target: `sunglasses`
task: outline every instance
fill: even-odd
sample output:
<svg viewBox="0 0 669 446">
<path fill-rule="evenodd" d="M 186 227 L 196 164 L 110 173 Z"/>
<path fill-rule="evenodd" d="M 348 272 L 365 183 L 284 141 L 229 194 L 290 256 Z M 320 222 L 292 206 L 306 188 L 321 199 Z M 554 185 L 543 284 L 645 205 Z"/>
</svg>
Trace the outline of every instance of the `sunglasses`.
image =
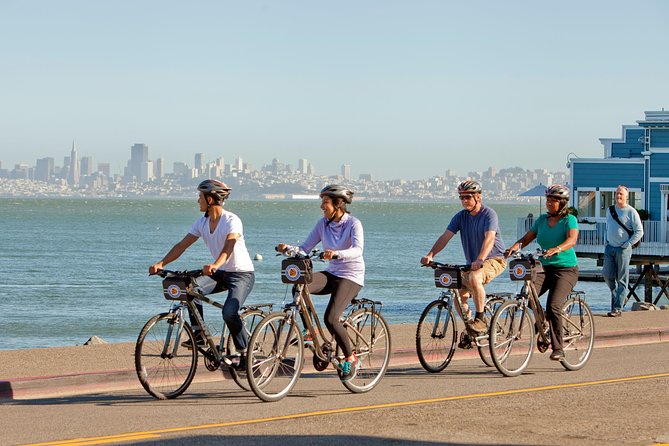
<svg viewBox="0 0 669 446">
<path fill-rule="evenodd" d="M 459 195 L 459 199 L 462 200 L 464 200 L 473 199 L 473 195 Z"/>
</svg>

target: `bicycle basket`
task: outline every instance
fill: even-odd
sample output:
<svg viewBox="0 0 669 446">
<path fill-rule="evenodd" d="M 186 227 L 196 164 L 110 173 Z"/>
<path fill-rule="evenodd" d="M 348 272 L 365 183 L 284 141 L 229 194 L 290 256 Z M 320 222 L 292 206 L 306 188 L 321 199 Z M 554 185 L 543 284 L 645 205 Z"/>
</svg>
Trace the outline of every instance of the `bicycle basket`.
<svg viewBox="0 0 669 446">
<path fill-rule="evenodd" d="M 462 287 L 462 282 L 461 273 L 460 269 L 451 267 L 439 267 L 434 270 L 434 277 L 435 287 L 441 288 L 458 289 Z"/>
<path fill-rule="evenodd" d="M 306 284 L 311 283 L 313 279 L 312 264 L 311 259 L 303 259 L 289 258 L 282 261 L 281 277 L 282 283 L 297 284 Z"/>
<path fill-rule="evenodd" d="M 172 276 L 173 277 L 168 277 L 163 280 L 164 297 L 169 300 L 176 300 L 183 301 L 187 300 L 188 291 L 191 289 L 190 280 L 182 277 Z"/>
<path fill-rule="evenodd" d="M 525 259 L 516 259 L 511 261 L 509 265 L 509 272 L 510 280 L 515 281 L 535 280 L 537 272 L 542 270 L 540 261 L 534 261 L 534 263 L 529 260 Z"/>
</svg>

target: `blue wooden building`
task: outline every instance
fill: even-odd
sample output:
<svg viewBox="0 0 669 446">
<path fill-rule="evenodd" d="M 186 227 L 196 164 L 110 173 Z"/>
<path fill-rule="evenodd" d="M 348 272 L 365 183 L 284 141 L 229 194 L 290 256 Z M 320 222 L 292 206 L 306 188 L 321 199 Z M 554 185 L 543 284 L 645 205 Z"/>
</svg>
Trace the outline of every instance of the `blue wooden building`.
<svg viewBox="0 0 669 446">
<path fill-rule="evenodd" d="M 658 111 L 645 111 L 645 119 L 637 121 L 637 125 L 622 125 L 622 138 L 600 138 L 604 151 L 604 158 L 570 158 L 569 165 L 571 176 L 571 202 L 578 210 L 580 237 L 576 248 L 578 255 L 599 254 L 603 253 L 604 224 L 608 207 L 614 203 L 614 191 L 619 184 L 627 186 L 630 192 L 630 204 L 637 209 L 646 209 L 650 216 L 644 223 L 645 235 L 639 248 L 633 252 L 635 256 L 651 256 L 659 259 L 669 257 L 668 231 L 669 201 L 669 111 Z"/>
</svg>

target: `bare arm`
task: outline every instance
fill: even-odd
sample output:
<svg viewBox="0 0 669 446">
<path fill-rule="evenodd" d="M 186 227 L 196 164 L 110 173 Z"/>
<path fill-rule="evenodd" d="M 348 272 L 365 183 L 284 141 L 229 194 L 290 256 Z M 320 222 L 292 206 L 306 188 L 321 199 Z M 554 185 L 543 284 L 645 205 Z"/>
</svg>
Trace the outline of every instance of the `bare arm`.
<svg viewBox="0 0 669 446">
<path fill-rule="evenodd" d="M 536 239 L 536 235 L 533 231 L 529 230 L 522 238 L 517 241 L 510 247 L 504 253 L 507 258 L 511 253 L 518 251 L 518 250 L 524 246 L 526 246 L 534 240 Z"/>
<path fill-rule="evenodd" d="M 481 249 L 479 253 L 478 257 L 472 264 L 472 270 L 477 270 L 481 268 L 485 260 L 492 249 L 495 241 L 496 231 L 486 231 L 484 234 L 484 238 Z"/>
<path fill-rule="evenodd" d="M 164 256 L 162 260 L 154 264 L 149 267 L 149 273 L 154 274 L 160 270 L 164 269 L 164 266 L 172 262 L 180 257 L 183 253 L 187 249 L 199 238 L 189 233 L 180 241 L 172 247 L 168 253 Z"/>
<path fill-rule="evenodd" d="M 455 234 L 449 230 L 446 230 L 437 240 L 426 256 L 421 258 L 421 264 L 426 265 L 431 262 L 434 256 L 436 255 L 447 246 L 448 242 L 452 239 Z"/>
</svg>

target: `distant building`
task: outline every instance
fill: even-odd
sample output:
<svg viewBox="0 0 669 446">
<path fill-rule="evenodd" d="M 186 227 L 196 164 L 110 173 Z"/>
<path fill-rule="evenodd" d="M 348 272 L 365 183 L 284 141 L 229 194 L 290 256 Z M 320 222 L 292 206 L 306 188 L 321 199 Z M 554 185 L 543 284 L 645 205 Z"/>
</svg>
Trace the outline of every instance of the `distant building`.
<svg viewBox="0 0 669 446">
<path fill-rule="evenodd" d="M 111 176 L 111 171 L 110 164 L 108 163 L 98 163 L 97 168 L 97 172 L 101 172 L 104 176 L 109 177 Z"/>
<path fill-rule="evenodd" d="M 80 175 L 82 176 L 87 175 L 91 175 L 94 173 L 93 164 L 93 158 L 89 156 L 85 157 L 82 157 L 80 163 Z"/>
<path fill-rule="evenodd" d="M 308 169 L 309 164 L 307 159 L 302 158 L 298 160 L 298 167 L 297 169 L 299 173 L 307 175 Z"/>
<path fill-rule="evenodd" d="M 79 167 L 78 156 L 75 144 L 73 140 L 70 161 L 70 166 L 68 172 L 67 181 L 69 185 L 74 187 L 79 185 L 80 174 Z"/>
<path fill-rule="evenodd" d="M 39 181 L 50 182 L 53 177 L 55 172 L 54 167 L 54 158 L 48 157 L 46 158 L 38 159 L 36 163 L 35 172 L 35 180 Z"/>
<path fill-rule="evenodd" d="M 165 165 L 165 161 L 163 157 L 156 159 L 154 163 L 154 174 L 157 179 L 161 179 L 165 176 L 165 171 L 164 167 Z"/>
<path fill-rule="evenodd" d="M 198 172 L 198 176 L 202 177 L 206 175 L 205 166 L 205 157 L 204 153 L 195 153 L 194 158 L 194 167 Z"/>
<path fill-rule="evenodd" d="M 342 176 L 344 180 L 350 180 L 351 178 L 351 169 L 349 164 L 343 164 L 341 167 L 341 176 Z"/>
<path fill-rule="evenodd" d="M 370 174 L 360 174 L 359 176 L 359 180 L 364 181 L 372 181 L 372 175 Z"/>
<path fill-rule="evenodd" d="M 128 163 L 124 177 L 125 182 L 140 181 L 143 164 L 149 161 L 148 154 L 148 148 L 147 144 L 137 143 L 131 147 L 131 158 Z"/>
</svg>

